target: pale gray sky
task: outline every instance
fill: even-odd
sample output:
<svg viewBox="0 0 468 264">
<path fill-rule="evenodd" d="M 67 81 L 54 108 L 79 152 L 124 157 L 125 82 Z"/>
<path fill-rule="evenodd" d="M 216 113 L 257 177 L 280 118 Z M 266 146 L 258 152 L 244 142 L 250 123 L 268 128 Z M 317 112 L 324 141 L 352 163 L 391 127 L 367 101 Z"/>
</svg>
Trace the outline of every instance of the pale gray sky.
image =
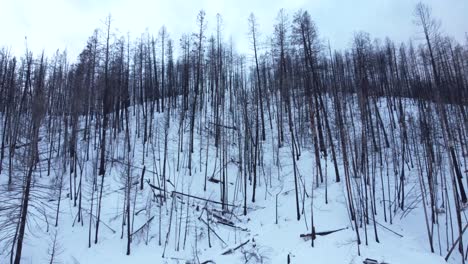
<svg viewBox="0 0 468 264">
<path fill-rule="evenodd" d="M 25 45 L 24 37 L 28 36 L 28 47 L 37 54 L 44 49 L 49 54 L 66 48 L 73 60 L 85 45 L 87 39 L 97 27 L 103 28 L 103 20 L 111 12 L 113 20 L 113 29 L 117 28 L 120 34 L 125 35 L 130 32 L 133 39 L 148 29 L 149 33 L 156 35 L 163 24 L 165 24 L 171 37 L 178 42 L 181 34 L 193 32 L 198 11 L 202 8 L 206 11 L 209 31 L 214 33 L 217 12 L 223 16 L 224 24 L 224 36 L 227 41 L 232 36 L 237 49 L 244 52 L 249 52 L 249 48 L 247 19 L 251 11 L 256 15 L 263 36 L 271 34 L 278 10 L 283 7 L 291 16 L 299 7 L 308 10 L 316 23 L 321 37 L 330 41 L 333 48 L 343 48 L 348 46 L 354 33 L 361 30 L 369 32 L 372 37 L 383 38 L 387 36 L 396 41 L 405 41 L 418 35 L 418 29 L 413 23 L 413 9 L 418 0 L 260 0 L 123 0 L 0 0 L 0 46 L 10 47 L 15 54 L 23 54 Z M 464 41 L 468 26 L 468 0 L 425 0 L 433 8 L 433 14 L 442 21 L 442 30 L 460 41 Z"/>
</svg>

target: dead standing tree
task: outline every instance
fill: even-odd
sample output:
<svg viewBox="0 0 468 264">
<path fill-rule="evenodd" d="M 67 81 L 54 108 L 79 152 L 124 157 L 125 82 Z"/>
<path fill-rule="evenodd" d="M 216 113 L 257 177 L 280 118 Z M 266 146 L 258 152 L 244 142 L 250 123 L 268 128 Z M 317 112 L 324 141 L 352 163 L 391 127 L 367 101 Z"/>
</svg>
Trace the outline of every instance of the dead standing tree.
<svg viewBox="0 0 468 264">
<path fill-rule="evenodd" d="M 206 14 L 204 10 L 201 10 L 197 16 L 197 20 L 199 31 L 195 34 L 196 42 L 195 40 L 196 48 L 196 73 L 194 87 L 192 106 L 191 112 L 190 123 L 190 131 L 189 154 L 189 159 L 188 163 L 189 175 L 193 174 L 192 173 L 192 155 L 194 151 L 194 135 L 195 121 L 197 106 L 198 99 L 200 92 L 200 86 L 202 81 L 203 83 L 202 76 L 203 72 L 202 72 L 204 52 L 204 47 L 203 43 L 205 37 L 204 32 L 206 28 L 205 16 Z"/>
<path fill-rule="evenodd" d="M 104 86 L 102 92 L 102 123 L 101 132 L 100 155 L 99 176 L 101 176 L 101 180 L 99 194 L 97 209 L 97 218 L 95 236 L 94 243 L 97 244 L 98 240 L 99 227 L 100 221 L 102 201 L 102 197 L 104 185 L 104 181 L 106 169 L 106 141 L 107 129 L 109 121 L 109 114 L 111 110 L 111 90 L 109 86 L 109 75 L 108 71 L 109 66 L 110 50 L 109 46 L 110 44 L 110 36 L 111 18 L 109 15 L 106 22 L 107 29 L 106 34 L 106 47 L 105 51 L 104 74 Z"/>
<path fill-rule="evenodd" d="M 45 103 L 44 83 L 45 75 L 44 55 L 42 55 L 39 68 L 39 78 L 37 81 L 32 92 L 28 86 L 31 82 L 30 80 L 26 80 L 26 85 L 25 90 L 29 90 L 34 95 L 31 101 L 32 102 L 30 126 L 29 130 L 31 142 L 29 146 L 29 155 L 27 175 L 25 176 L 22 202 L 21 207 L 21 213 L 17 237 L 15 257 L 14 264 L 20 264 L 21 260 L 23 244 L 27 222 L 27 218 L 30 200 L 31 187 L 33 174 L 38 158 L 38 153 L 39 131 L 41 124 L 46 112 Z"/>
</svg>

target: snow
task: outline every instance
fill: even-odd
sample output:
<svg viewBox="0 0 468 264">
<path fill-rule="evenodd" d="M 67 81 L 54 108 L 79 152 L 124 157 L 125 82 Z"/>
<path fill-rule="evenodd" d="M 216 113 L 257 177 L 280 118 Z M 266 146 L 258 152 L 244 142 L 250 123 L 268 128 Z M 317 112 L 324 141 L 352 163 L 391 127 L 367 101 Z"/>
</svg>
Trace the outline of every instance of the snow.
<svg viewBox="0 0 468 264">
<path fill-rule="evenodd" d="M 113 263 L 201 263 L 210 260 L 216 263 L 286 263 L 289 255 L 291 263 L 359 263 L 368 258 L 392 264 L 417 263 L 433 264 L 446 263 L 440 255 L 431 253 L 428 245 L 422 206 L 418 204 L 408 212 L 397 211 L 392 224 L 383 220 L 381 189 L 376 189 L 378 233 L 380 243 L 375 242 L 372 223 L 367 226 L 369 244 L 365 244 L 363 226 L 359 230 L 362 242 L 358 256 L 356 233 L 348 215 L 345 181 L 335 182 L 333 163 L 322 158 L 327 182 L 315 187 L 315 167 L 313 149 L 303 149 L 297 165 L 300 179 L 308 189 L 301 190 L 300 197 L 305 197 L 303 214 L 300 221 L 296 220 L 294 182 L 289 142 L 279 150 L 280 168 L 276 164 L 271 130 L 263 144 L 263 168 L 259 169 L 256 203 L 251 202 L 252 186 L 248 184 L 248 214 L 243 217 L 243 195 L 234 196 L 236 188 L 243 188 L 242 177 L 234 161 L 228 164 L 229 203 L 235 204 L 231 213 L 222 214 L 220 205 L 190 198 L 187 217 L 187 196 L 173 195 L 160 207 L 149 185 L 145 183 L 143 192 L 139 190 L 139 183 L 132 188 L 133 230 L 137 230 L 154 216 L 145 232 L 133 237 L 130 256 L 126 256 L 126 235 L 121 240 L 121 227 L 124 193 L 121 175 L 125 175 L 125 167 L 117 162 L 109 163 L 106 174 L 98 243 L 88 248 L 89 214 L 94 156 L 83 167 L 83 211 L 84 222 L 77 223 L 77 207 L 67 198 L 69 171 L 65 172 L 60 219 L 58 227 L 54 227 L 51 218 L 48 232 L 43 224 L 28 222 L 28 234 L 24 251 L 23 263 L 47 263 L 53 234 L 57 233 L 59 248 L 56 259 L 62 263 Z M 187 168 L 187 143 L 181 156 L 181 169 L 176 172 L 179 122 L 175 110 L 171 115 L 167 171 L 170 182 L 167 186 L 168 190 L 219 201 L 219 183 L 208 182 L 207 190 L 203 191 L 205 173 L 206 137 L 204 133 L 195 135 L 195 144 L 193 156 L 193 174 L 189 176 Z M 149 146 L 144 158 L 142 139 L 136 137 L 136 124 L 132 124 L 133 156 L 132 179 L 138 182 L 143 164 L 147 167 L 145 179 L 156 185 L 154 172 L 161 173 L 164 137 L 164 114 L 156 114 L 152 140 L 156 149 L 154 153 Z M 312 196 L 316 233 L 345 228 L 325 236 L 317 236 L 312 247 L 310 239 L 306 240 L 299 235 L 311 232 L 310 208 Z M 216 156 L 216 149 L 210 138 L 208 176 L 217 171 L 214 175 L 219 179 L 219 160 Z M 212 212 L 233 222 L 237 228 L 215 223 L 214 216 L 210 216 L 210 232 L 211 248 L 208 242 L 207 216 L 205 206 Z M 408 199 L 416 199 L 419 188 L 417 175 L 414 169 L 408 178 Z M 123 132 L 111 146 L 108 157 L 123 158 Z M 237 146 L 233 139 L 228 155 L 228 160 L 238 160 Z M 223 253 L 247 241 L 246 245 L 228 254 Z M 50 178 L 35 176 L 38 182 L 50 182 Z M 454 252 L 449 262 L 456 263 L 459 258 Z M 7 263 L 8 256 L 0 255 L 0 263 Z M 278 223 L 276 223 L 276 196 L 278 200 Z M 161 229 L 159 233 L 159 209 L 162 213 Z M 183 241 L 187 222 L 186 246 Z M 188 142 L 188 127 L 183 141 Z M 166 236 L 169 236 L 163 258 Z M 55 209 L 56 201 L 52 201 L 50 206 Z M 325 202 L 325 190 L 328 196 L 328 203 Z M 172 225 L 169 224 L 172 208 Z M 60 173 L 60 169 L 56 168 L 55 173 Z M 162 240 L 159 246 L 159 234 Z M 84 150 L 84 144 L 79 147 Z"/>
</svg>

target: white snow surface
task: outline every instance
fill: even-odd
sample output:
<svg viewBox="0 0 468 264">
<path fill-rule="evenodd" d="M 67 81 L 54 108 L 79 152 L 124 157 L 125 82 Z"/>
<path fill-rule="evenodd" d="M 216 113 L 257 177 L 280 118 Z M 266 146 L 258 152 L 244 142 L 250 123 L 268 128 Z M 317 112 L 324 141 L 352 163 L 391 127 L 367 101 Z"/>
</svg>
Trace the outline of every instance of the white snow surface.
<svg viewBox="0 0 468 264">
<path fill-rule="evenodd" d="M 368 258 L 392 264 L 418 263 L 433 264 L 446 263 L 442 257 L 430 252 L 419 195 L 420 189 L 415 169 L 409 173 L 407 181 L 407 203 L 418 200 L 410 210 L 403 212 L 397 209 L 391 224 L 383 218 L 381 188 L 376 188 L 378 244 L 375 239 L 372 221 L 367 227 L 368 241 L 364 238 L 365 231 L 363 225 L 359 229 L 362 241 L 359 256 L 354 227 L 350 220 L 346 204 L 347 200 L 342 163 L 340 166 L 342 181 L 336 184 L 332 160 L 322 157 L 322 164 L 327 181 L 316 186 L 313 147 L 303 149 L 297 165 L 301 186 L 306 186 L 300 192 L 302 214 L 300 221 L 296 220 L 294 181 L 289 136 L 279 152 L 279 165 L 275 164 L 276 156 L 270 129 L 262 146 L 264 152 L 263 165 L 259 169 L 256 202 L 251 203 L 252 189 L 250 182 L 247 187 L 248 213 L 243 216 L 243 177 L 238 170 L 238 147 L 236 138 L 228 138 L 228 176 L 230 212 L 222 213 L 220 205 L 180 195 L 169 193 L 174 191 L 220 202 L 219 192 L 220 184 L 208 181 L 204 192 L 206 148 L 209 147 L 207 174 L 219 179 L 219 159 L 216 155 L 213 136 L 206 143 L 206 131 L 197 130 L 195 134 L 192 175 L 187 170 L 188 126 L 184 127 L 184 152 L 180 154 L 180 169 L 176 172 L 179 131 L 178 111 L 171 114 L 167 165 L 168 187 L 167 201 L 161 206 L 153 196 L 153 189 L 145 182 L 142 192 L 137 183 L 132 190 L 132 227 L 135 232 L 153 216 L 149 226 L 133 236 L 130 256 L 126 255 L 126 234 L 121 240 L 124 187 L 125 166 L 116 162 L 107 164 L 98 243 L 88 248 L 88 233 L 93 167 L 96 157 L 91 143 L 90 159 L 83 168 L 83 221 L 77 223 L 77 208 L 67 196 L 69 192 L 69 170 L 65 171 L 61 210 L 58 227 L 54 227 L 55 216 L 49 220 L 48 230 L 43 222 L 29 221 L 22 263 L 49 263 L 48 255 L 54 233 L 57 233 L 58 248 L 57 263 L 121 264 L 125 263 L 287 263 L 288 255 L 291 263 L 328 263 L 332 264 L 361 263 Z M 142 166 L 146 166 L 145 179 L 156 185 L 162 169 L 165 115 L 161 113 L 154 117 L 154 130 L 150 139 L 154 144 L 154 153 L 150 143 L 145 144 L 148 149 L 143 157 L 142 133 L 138 139 L 135 122 L 131 128 L 133 165 L 131 172 L 135 183 L 139 181 Z M 115 142 L 108 145 L 107 159 L 124 159 L 123 131 Z M 301 239 L 300 234 L 311 233 L 311 208 L 312 197 L 316 232 L 345 229 L 325 236 L 317 236 L 312 247 L 311 240 Z M 235 228 L 218 223 L 213 215 L 208 219 L 204 207 L 215 214 L 231 221 Z M 53 176 L 36 175 L 35 182 L 50 183 Z M 449 262 L 457 263 L 460 257 L 454 252 Z M 228 254 L 223 253 L 247 241 L 245 245 Z M 0 254 L 0 263 L 7 263 L 10 257 Z M 207 221 L 210 221 L 210 232 L 211 248 L 208 241 Z M 54 173 L 60 173 L 61 164 L 54 164 Z M 276 220 L 276 197 L 278 202 L 278 224 Z M 55 200 L 49 202 L 53 210 L 57 206 Z M 79 141 L 80 149 L 84 149 L 84 144 Z M 196 127 L 204 127 L 203 120 Z M 57 193 L 52 191 L 51 197 L 56 197 Z M 325 191 L 329 202 L 325 203 Z M 161 209 L 161 232 L 159 221 Z M 163 255 L 167 236 L 167 246 Z M 83 151 L 80 158 L 86 157 Z M 92 232 L 94 238 L 94 220 Z M 172 222 L 169 226 L 172 212 Z"/>
</svg>

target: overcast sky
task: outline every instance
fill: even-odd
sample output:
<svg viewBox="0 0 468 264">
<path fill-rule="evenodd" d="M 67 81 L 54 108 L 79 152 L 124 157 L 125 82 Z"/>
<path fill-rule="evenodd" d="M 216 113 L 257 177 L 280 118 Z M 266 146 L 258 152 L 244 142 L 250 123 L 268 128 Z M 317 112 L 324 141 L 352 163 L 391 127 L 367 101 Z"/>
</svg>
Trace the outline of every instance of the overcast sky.
<svg viewBox="0 0 468 264">
<path fill-rule="evenodd" d="M 107 0 L 0 0 L 0 46 L 7 46 L 16 54 L 24 52 L 26 35 L 28 39 L 28 46 L 33 52 L 38 53 L 45 49 L 48 54 L 53 53 L 57 49 L 67 49 L 71 57 L 76 57 L 85 45 L 86 41 L 95 28 L 104 28 L 103 22 L 108 14 L 112 14 L 114 32 L 125 36 L 129 31 L 133 39 L 147 31 L 155 36 L 164 23 L 173 39 L 178 40 L 181 34 L 193 32 L 198 11 L 202 8 L 206 11 L 209 31 L 214 33 L 217 12 L 222 15 L 224 23 L 224 36 L 227 41 L 231 35 L 237 49 L 243 52 L 250 52 L 249 48 L 247 18 L 252 11 L 256 16 L 263 36 L 271 34 L 279 8 L 284 8 L 291 16 L 297 9 L 302 8 L 309 11 L 319 30 L 320 35 L 323 39 L 330 40 L 332 47 L 340 49 L 348 46 L 355 32 L 361 30 L 369 32 L 372 37 L 383 38 L 387 36 L 396 41 L 405 41 L 418 36 L 419 30 L 413 23 L 413 10 L 418 0 L 260 0 Z M 459 41 L 465 42 L 465 35 L 468 30 L 468 0 L 425 0 L 433 8 L 433 13 L 442 23 L 442 30 Z"/>
</svg>

